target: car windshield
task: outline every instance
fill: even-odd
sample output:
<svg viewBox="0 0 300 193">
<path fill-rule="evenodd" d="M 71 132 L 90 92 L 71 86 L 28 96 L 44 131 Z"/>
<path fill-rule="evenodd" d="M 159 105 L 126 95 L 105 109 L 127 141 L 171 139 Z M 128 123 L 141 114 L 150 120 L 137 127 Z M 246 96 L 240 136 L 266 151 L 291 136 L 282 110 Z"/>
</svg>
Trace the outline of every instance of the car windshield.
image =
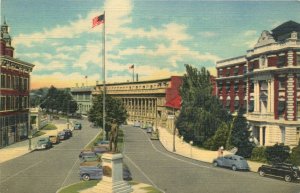
<svg viewBox="0 0 300 193">
<path fill-rule="evenodd" d="M 291 167 L 294 169 L 292 170 L 298 170 L 300 169 L 296 166 Z"/>
</svg>

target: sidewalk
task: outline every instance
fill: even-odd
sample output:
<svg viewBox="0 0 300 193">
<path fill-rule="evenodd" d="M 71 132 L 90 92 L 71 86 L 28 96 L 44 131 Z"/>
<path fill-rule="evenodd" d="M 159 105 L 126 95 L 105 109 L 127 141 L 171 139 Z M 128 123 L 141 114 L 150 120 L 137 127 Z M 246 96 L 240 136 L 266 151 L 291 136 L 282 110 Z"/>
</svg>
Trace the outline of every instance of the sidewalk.
<svg viewBox="0 0 300 193">
<path fill-rule="evenodd" d="M 175 153 L 182 156 L 194 159 L 205 162 L 212 163 L 213 159 L 217 158 L 219 152 L 215 151 L 211 151 L 198 148 L 199 147 L 192 146 L 184 141 L 183 141 L 177 136 L 175 136 Z M 162 144 L 168 151 L 173 152 L 173 134 L 165 128 L 159 127 L 158 126 L 159 132 L 159 139 Z M 252 172 L 257 172 L 259 167 L 263 164 L 261 163 L 251 161 L 247 161 Z M 224 155 L 231 154 L 230 152 L 226 151 L 224 151 Z"/>
<path fill-rule="evenodd" d="M 0 164 L 4 162 L 8 161 L 15 158 L 26 154 L 30 152 L 35 150 L 35 146 L 39 138 L 40 139 L 42 137 L 53 134 L 53 133 L 57 133 L 62 130 L 66 128 L 66 124 L 55 124 L 57 128 L 57 130 L 41 130 L 46 133 L 45 134 L 41 136 L 37 137 L 31 139 L 31 150 L 29 150 L 29 141 L 28 139 L 20 142 L 17 142 L 1 149 L 0 150 Z"/>
</svg>

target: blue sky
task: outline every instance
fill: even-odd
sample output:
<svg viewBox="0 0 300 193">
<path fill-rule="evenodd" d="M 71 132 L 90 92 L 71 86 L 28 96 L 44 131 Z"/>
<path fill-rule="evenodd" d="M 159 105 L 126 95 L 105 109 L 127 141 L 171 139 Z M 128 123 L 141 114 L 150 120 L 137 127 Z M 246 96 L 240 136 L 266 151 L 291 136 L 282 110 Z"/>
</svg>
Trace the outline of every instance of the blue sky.
<svg viewBox="0 0 300 193">
<path fill-rule="evenodd" d="M 75 82 L 80 85 L 86 82 L 85 75 L 89 85 L 94 85 L 97 80 L 102 81 L 102 26 L 91 28 L 92 18 L 106 11 L 106 78 L 108 82 L 119 82 L 131 80 L 132 73 L 129 69 L 130 65 L 134 64 L 140 80 L 164 78 L 173 75 L 184 75 L 184 64 L 191 64 L 196 67 L 205 66 L 215 75 L 215 61 L 246 54 L 246 50 L 251 49 L 258 39 L 263 30 L 270 30 L 286 21 L 292 20 L 300 23 L 300 1 L 201 1 L 191 0 L 187 1 L 179 0 L 108 0 L 104 1 L 96 0 L 1 0 L 1 23 L 4 15 L 7 21 L 16 51 L 15 56 L 22 60 L 35 64 L 31 79 L 32 88 L 53 85 L 59 87 L 75 86 Z"/>
</svg>

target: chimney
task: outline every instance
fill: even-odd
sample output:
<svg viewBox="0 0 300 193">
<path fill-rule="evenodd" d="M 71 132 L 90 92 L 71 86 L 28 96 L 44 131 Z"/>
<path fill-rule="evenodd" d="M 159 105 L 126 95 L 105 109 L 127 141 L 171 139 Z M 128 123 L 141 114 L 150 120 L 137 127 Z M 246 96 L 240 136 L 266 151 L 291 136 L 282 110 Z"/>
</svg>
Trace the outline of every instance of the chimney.
<svg viewBox="0 0 300 193">
<path fill-rule="evenodd" d="M 140 81 L 138 79 L 138 74 L 136 74 L 136 82 Z"/>
</svg>

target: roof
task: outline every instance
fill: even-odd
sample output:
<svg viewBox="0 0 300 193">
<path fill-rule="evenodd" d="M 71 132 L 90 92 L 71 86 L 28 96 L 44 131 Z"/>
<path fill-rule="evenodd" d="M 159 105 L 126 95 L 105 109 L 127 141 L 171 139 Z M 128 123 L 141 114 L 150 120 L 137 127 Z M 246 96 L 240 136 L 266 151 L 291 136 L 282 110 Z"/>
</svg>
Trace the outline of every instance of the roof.
<svg viewBox="0 0 300 193">
<path fill-rule="evenodd" d="M 300 33 L 300 24 L 291 20 L 289 21 L 288 21 L 280 25 L 272 30 L 271 29 L 272 33 L 272 34 L 275 38 L 281 35 L 295 31 Z"/>
</svg>

